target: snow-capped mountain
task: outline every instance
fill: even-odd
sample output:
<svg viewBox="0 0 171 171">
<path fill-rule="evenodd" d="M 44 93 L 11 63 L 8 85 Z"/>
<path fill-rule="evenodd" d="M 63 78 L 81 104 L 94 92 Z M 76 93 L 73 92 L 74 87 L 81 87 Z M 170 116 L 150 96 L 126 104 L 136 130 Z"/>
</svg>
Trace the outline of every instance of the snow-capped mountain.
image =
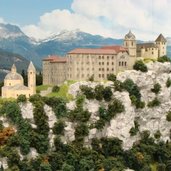
<svg viewBox="0 0 171 171">
<path fill-rule="evenodd" d="M 122 45 L 123 43 L 123 39 L 119 39 L 105 38 L 99 35 L 94 35 L 77 30 L 69 31 L 65 30 L 44 40 L 37 41 L 32 38 L 31 38 L 24 34 L 20 28 L 18 26 L 9 24 L 0 24 L 0 48 L 7 51 L 19 54 L 23 56 L 28 60 L 32 60 L 37 66 L 41 66 L 42 57 L 43 58 L 52 54 L 56 54 L 64 56 L 69 51 L 75 48 L 86 48 L 86 47 L 90 48 L 94 48 L 106 45 L 115 45 L 113 44 Z M 169 44 L 171 44 L 170 41 L 171 38 L 168 38 Z M 169 50 L 169 54 L 171 53 Z"/>
</svg>

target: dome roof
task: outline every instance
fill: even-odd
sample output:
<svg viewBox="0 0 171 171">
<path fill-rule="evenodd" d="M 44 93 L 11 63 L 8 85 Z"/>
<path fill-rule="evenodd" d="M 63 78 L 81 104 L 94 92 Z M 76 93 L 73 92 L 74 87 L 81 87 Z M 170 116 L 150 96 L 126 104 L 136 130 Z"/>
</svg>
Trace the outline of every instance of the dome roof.
<svg viewBox="0 0 171 171">
<path fill-rule="evenodd" d="M 130 31 L 129 32 L 129 33 L 125 35 L 125 39 L 136 39 L 135 35 Z"/>
<path fill-rule="evenodd" d="M 7 74 L 5 78 L 5 80 L 21 80 L 22 82 L 23 79 L 21 75 L 17 73 L 13 72 L 11 72 Z"/>
</svg>

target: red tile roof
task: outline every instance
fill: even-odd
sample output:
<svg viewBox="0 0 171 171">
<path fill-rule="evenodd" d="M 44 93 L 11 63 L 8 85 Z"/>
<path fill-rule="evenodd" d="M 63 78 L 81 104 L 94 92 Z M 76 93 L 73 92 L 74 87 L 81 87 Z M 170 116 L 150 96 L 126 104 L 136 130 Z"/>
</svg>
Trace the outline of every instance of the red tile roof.
<svg viewBox="0 0 171 171">
<path fill-rule="evenodd" d="M 63 63 L 67 62 L 67 61 L 66 57 L 64 57 L 52 55 L 53 56 L 48 56 L 48 57 L 43 59 L 43 61 L 50 61 L 52 63 L 61 63 L 65 62 Z"/>
<path fill-rule="evenodd" d="M 75 49 L 67 53 L 70 54 L 116 54 L 116 51 L 113 49 L 109 49 L 95 48 L 84 48 L 86 49 L 82 48 L 77 48 L 79 49 Z"/>
<path fill-rule="evenodd" d="M 104 46 L 100 48 L 103 49 L 112 49 L 116 51 L 116 53 L 123 52 L 127 52 L 128 51 L 126 47 L 125 49 L 125 47 L 116 45 L 117 46 L 114 45 L 112 46 Z"/>
</svg>

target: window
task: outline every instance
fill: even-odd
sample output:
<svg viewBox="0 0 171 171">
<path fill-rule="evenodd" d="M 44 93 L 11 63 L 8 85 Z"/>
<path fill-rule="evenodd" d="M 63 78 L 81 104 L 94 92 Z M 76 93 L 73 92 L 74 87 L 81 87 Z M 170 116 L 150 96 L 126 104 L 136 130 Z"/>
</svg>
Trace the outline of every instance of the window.
<svg viewBox="0 0 171 171">
<path fill-rule="evenodd" d="M 104 56 L 102 56 L 102 59 L 104 59 Z"/>
<path fill-rule="evenodd" d="M 114 65 L 114 62 L 112 62 L 112 65 Z"/>
<path fill-rule="evenodd" d="M 109 68 L 107 68 L 107 71 L 109 71 Z"/>
<path fill-rule="evenodd" d="M 109 65 L 109 62 L 107 62 L 107 65 Z"/>
<path fill-rule="evenodd" d="M 102 71 L 104 71 L 104 68 L 102 68 Z"/>
<path fill-rule="evenodd" d="M 114 56 L 112 56 L 112 59 L 114 59 Z"/>
<path fill-rule="evenodd" d="M 99 71 L 101 71 L 101 68 L 99 68 Z"/>
<path fill-rule="evenodd" d="M 112 68 L 112 71 L 114 71 L 114 68 Z"/>
<path fill-rule="evenodd" d="M 104 78 L 104 74 L 102 74 L 102 78 Z"/>
<path fill-rule="evenodd" d="M 119 62 L 119 66 L 121 66 L 121 62 Z"/>
<path fill-rule="evenodd" d="M 124 66 L 124 62 L 122 62 L 122 66 Z"/>
<path fill-rule="evenodd" d="M 154 52 L 151 53 L 154 54 Z"/>
<path fill-rule="evenodd" d="M 134 45 L 132 40 L 132 47 Z"/>
<path fill-rule="evenodd" d="M 104 62 L 102 62 L 102 65 L 104 65 Z"/>
<path fill-rule="evenodd" d="M 109 56 L 107 56 L 107 59 L 109 59 Z"/>
<path fill-rule="evenodd" d="M 125 67 L 127 64 L 127 62 L 125 62 Z"/>
<path fill-rule="evenodd" d="M 99 59 L 101 59 L 101 56 L 99 56 Z"/>
<path fill-rule="evenodd" d="M 101 78 L 101 74 L 99 74 L 99 78 Z"/>
<path fill-rule="evenodd" d="M 99 65 L 101 65 L 101 62 L 99 62 Z"/>
</svg>

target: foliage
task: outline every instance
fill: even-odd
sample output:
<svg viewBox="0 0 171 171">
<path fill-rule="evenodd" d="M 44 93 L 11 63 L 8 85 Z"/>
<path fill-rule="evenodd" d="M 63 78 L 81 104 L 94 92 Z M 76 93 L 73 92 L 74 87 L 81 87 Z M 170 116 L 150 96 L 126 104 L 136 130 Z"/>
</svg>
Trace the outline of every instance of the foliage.
<svg viewBox="0 0 171 171">
<path fill-rule="evenodd" d="M 123 88 L 127 91 L 128 91 L 130 96 L 135 96 L 137 100 L 140 100 L 141 96 L 140 91 L 137 85 L 130 79 L 126 79 L 123 83 Z"/>
<path fill-rule="evenodd" d="M 19 95 L 17 98 L 17 102 L 19 103 L 22 102 L 20 103 L 24 103 L 28 100 L 27 99 L 25 95 Z"/>
<path fill-rule="evenodd" d="M 59 92 L 60 88 L 60 87 L 56 85 L 56 87 L 55 85 L 52 89 L 52 92 Z"/>
<path fill-rule="evenodd" d="M 142 62 L 144 61 L 140 60 L 138 62 L 137 60 L 133 66 L 133 70 L 134 69 L 138 71 L 147 72 L 148 71 L 147 66 Z"/>
<path fill-rule="evenodd" d="M 113 93 L 112 92 L 111 87 L 105 87 L 103 91 L 103 97 L 105 101 L 109 102 L 112 98 Z"/>
<path fill-rule="evenodd" d="M 88 80 L 92 82 L 94 81 L 94 73 Z"/>
<path fill-rule="evenodd" d="M 135 120 L 134 123 L 134 127 L 131 128 L 129 133 L 130 133 L 131 136 L 135 136 L 139 130 L 139 126 L 140 126 L 138 122 L 138 121 Z"/>
<path fill-rule="evenodd" d="M 79 87 L 81 88 L 80 89 L 86 97 L 88 99 L 94 99 L 94 91 L 92 87 L 88 87 L 88 86 L 83 85 Z"/>
<path fill-rule="evenodd" d="M 54 125 L 53 129 L 53 133 L 57 135 L 63 135 L 64 134 L 65 122 L 62 120 L 58 120 Z"/>
<path fill-rule="evenodd" d="M 160 104 L 160 102 L 157 98 L 156 96 L 153 100 L 148 103 L 148 107 L 151 107 L 149 108 L 154 107 L 161 105 Z"/>
<path fill-rule="evenodd" d="M 168 112 L 166 117 L 167 121 L 171 122 L 171 111 Z"/>
<path fill-rule="evenodd" d="M 161 135 L 161 134 L 160 130 L 157 130 L 154 135 L 154 136 L 156 139 L 160 139 Z"/>
<path fill-rule="evenodd" d="M 161 85 L 159 83 L 155 83 L 157 84 L 154 84 L 154 86 L 151 90 L 153 93 L 158 94 L 159 93 L 161 89 Z"/>
<path fill-rule="evenodd" d="M 117 80 L 114 82 L 114 87 L 115 91 L 117 91 L 122 92 L 123 88 L 123 83 L 121 81 Z"/>
<path fill-rule="evenodd" d="M 89 131 L 88 126 L 84 123 L 80 123 L 80 125 L 79 123 L 75 129 L 75 135 L 76 139 L 83 138 L 83 137 L 88 135 Z"/>
<path fill-rule="evenodd" d="M 103 95 L 104 89 L 103 85 L 97 85 L 94 90 L 95 92 L 95 99 L 99 101 L 103 100 Z"/>
<path fill-rule="evenodd" d="M 168 89 L 171 85 L 171 79 L 169 77 L 166 82 L 166 87 L 168 87 Z"/>
<path fill-rule="evenodd" d="M 112 74 L 109 74 L 107 77 L 108 80 L 111 81 L 115 82 L 116 80 L 116 75 Z"/>
<path fill-rule="evenodd" d="M 2 88 L 4 85 L 4 83 L 2 82 L 0 82 L 0 97 L 2 94 Z"/>
<path fill-rule="evenodd" d="M 159 57 L 158 60 L 158 62 L 164 63 L 165 62 L 171 62 L 170 58 L 166 56 L 162 56 L 164 57 Z"/>
</svg>

